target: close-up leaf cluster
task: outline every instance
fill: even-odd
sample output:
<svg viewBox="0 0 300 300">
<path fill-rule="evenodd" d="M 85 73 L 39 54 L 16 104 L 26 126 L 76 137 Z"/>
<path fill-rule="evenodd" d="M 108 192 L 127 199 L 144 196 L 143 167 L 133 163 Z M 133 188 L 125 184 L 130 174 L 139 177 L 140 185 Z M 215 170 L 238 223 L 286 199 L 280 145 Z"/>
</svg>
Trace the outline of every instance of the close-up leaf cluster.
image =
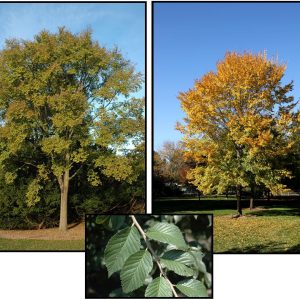
<svg viewBox="0 0 300 300">
<path fill-rule="evenodd" d="M 86 226 L 86 298 L 117 297 L 210 297 L 212 293 L 212 250 L 211 245 L 212 231 L 211 216 L 207 215 L 111 215 L 88 215 Z"/>
</svg>

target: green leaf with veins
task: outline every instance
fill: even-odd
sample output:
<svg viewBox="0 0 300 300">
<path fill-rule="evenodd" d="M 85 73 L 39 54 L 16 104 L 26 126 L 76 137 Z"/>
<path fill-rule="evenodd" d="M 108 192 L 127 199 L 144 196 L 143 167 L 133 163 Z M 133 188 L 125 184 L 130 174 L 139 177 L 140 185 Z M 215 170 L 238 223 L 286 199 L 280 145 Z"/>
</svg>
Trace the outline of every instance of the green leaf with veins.
<svg viewBox="0 0 300 300">
<path fill-rule="evenodd" d="M 179 250 L 172 250 L 165 252 L 162 257 L 162 259 L 171 260 L 173 260 L 189 266 L 195 264 L 195 258 L 188 252 L 183 251 Z"/>
<path fill-rule="evenodd" d="M 139 250 L 141 246 L 140 239 L 140 235 L 138 231 L 135 227 L 129 227 L 119 231 L 119 232 L 112 236 L 107 245 L 104 252 L 104 258 L 106 266 L 108 270 L 108 274 L 109 278 L 114 272 L 120 271 L 128 257 Z"/>
<path fill-rule="evenodd" d="M 165 223 L 159 222 L 161 223 L 157 223 L 148 229 L 146 233 L 146 236 L 151 239 L 165 243 L 174 244 L 177 248 L 182 249 L 187 249 L 188 247 L 179 228 L 175 225 L 173 224 Z"/>
<path fill-rule="evenodd" d="M 172 297 L 172 291 L 170 285 L 164 277 L 157 277 L 149 284 L 145 292 L 145 297 Z"/>
<path fill-rule="evenodd" d="M 179 275 L 184 276 L 193 276 L 195 272 L 194 270 L 186 266 L 182 263 L 177 261 L 162 259 L 159 261 L 162 263 L 163 267 L 166 267 L 167 269 L 172 271 Z"/>
<path fill-rule="evenodd" d="M 153 265 L 152 257 L 150 253 L 146 250 L 140 250 L 129 257 L 126 261 L 121 271 L 120 276 L 123 290 L 126 294 L 138 288 L 143 285 L 146 278 L 152 269 Z"/>
<path fill-rule="evenodd" d="M 197 280 L 193 279 L 185 279 L 187 280 L 183 280 L 177 283 L 176 288 L 182 292 L 185 295 L 189 297 L 206 297 L 208 296 L 207 291 L 205 285 L 201 282 Z"/>
</svg>

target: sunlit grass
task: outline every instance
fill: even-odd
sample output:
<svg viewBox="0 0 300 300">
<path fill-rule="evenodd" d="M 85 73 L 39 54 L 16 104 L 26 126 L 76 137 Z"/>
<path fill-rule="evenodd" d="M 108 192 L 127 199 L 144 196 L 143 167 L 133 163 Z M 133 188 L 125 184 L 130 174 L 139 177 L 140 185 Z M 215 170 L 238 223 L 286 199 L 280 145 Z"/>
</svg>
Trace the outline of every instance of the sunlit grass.
<svg viewBox="0 0 300 300">
<path fill-rule="evenodd" d="M 22 251 L 43 251 L 48 250 L 52 251 L 77 250 L 84 251 L 84 240 L 43 240 L 9 239 L 0 239 L 0 250 L 9 251 L 21 250 Z"/>
<path fill-rule="evenodd" d="M 299 216 L 287 216 L 245 217 L 234 219 L 224 216 L 216 216 L 214 219 L 214 252 L 219 253 L 225 252 L 234 253 L 300 253 L 300 220 Z"/>
<path fill-rule="evenodd" d="M 232 218 L 236 213 L 236 200 L 232 195 L 227 199 L 223 196 L 213 196 L 209 197 L 203 197 L 200 199 L 193 197 L 179 198 L 164 198 L 153 201 L 153 213 L 192 214 L 214 214 L 214 252 L 221 253 L 300 253 L 300 214 L 299 201 L 279 200 L 272 201 L 260 200 L 255 201 L 256 208 L 253 210 L 248 210 L 249 200 L 242 200 L 243 208 L 243 212 L 244 216 L 239 218 Z"/>
</svg>

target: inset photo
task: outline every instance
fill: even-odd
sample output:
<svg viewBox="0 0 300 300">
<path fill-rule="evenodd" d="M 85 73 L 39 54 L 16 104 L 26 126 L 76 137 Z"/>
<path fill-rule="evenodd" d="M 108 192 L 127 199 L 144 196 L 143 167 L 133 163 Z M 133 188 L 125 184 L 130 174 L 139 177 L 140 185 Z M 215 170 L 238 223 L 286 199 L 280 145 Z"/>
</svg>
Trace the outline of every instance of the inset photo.
<svg viewBox="0 0 300 300">
<path fill-rule="evenodd" d="M 212 274 L 213 270 L 213 252 L 212 245 L 213 223 L 212 215 L 187 215 L 142 215 L 138 214 L 132 215 L 101 215 L 91 214 L 86 216 L 85 243 L 85 281 L 85 298 L 151 298 L 155 297 L 162 298 L 171 298 L 175 297 L 186 298 L 190 297 L 197 298 L 213 298 Z"/>
</svg>

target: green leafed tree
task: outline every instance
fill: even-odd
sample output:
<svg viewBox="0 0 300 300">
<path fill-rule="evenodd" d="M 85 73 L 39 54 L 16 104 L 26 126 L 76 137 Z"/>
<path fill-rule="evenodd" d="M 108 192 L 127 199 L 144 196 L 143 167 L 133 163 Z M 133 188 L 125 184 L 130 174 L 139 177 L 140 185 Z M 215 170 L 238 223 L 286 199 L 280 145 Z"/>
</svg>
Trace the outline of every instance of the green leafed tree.
<svg viewBox="0 0 300 300">
<path fill-rule="evenodd" d="M 131 152 L 143 147 L 144 116 L 144 99 L 130 98 L 131 93 L 138 91 L 142 83 L 142 76 L 135 69 L 131 62 L 125 59 L 118 49 L 109 50 L 92 40 L 92 32 L 88 30 L 78 34 L 74 34 L 64 28 L 59 28 L 57 34 L 42 30 L 32 41 L 11 39 L 7 41 L 0 54 L 0 167 L 5 173 L 6 182 L 12 184 L 22 169 L 30 169 L 35 176 L 28 186 L 26 197 L 28 205 L 33 205 L 40 201 L 40 192 L 47 180 L 56 180 L 61 192 L 60 207 L 60 222 L 59 227 L 62 231 L 67 229 L 68 192 L 71 181 L 80 172 L 88 161 L 88 179 L 91 185 L 96 186 L 101 185 L 101 176 L 111 177 L 119 181 L 126 180 L 130 182 L 134 181 L 136 176 L 133 165 Z"/>
</svg>

